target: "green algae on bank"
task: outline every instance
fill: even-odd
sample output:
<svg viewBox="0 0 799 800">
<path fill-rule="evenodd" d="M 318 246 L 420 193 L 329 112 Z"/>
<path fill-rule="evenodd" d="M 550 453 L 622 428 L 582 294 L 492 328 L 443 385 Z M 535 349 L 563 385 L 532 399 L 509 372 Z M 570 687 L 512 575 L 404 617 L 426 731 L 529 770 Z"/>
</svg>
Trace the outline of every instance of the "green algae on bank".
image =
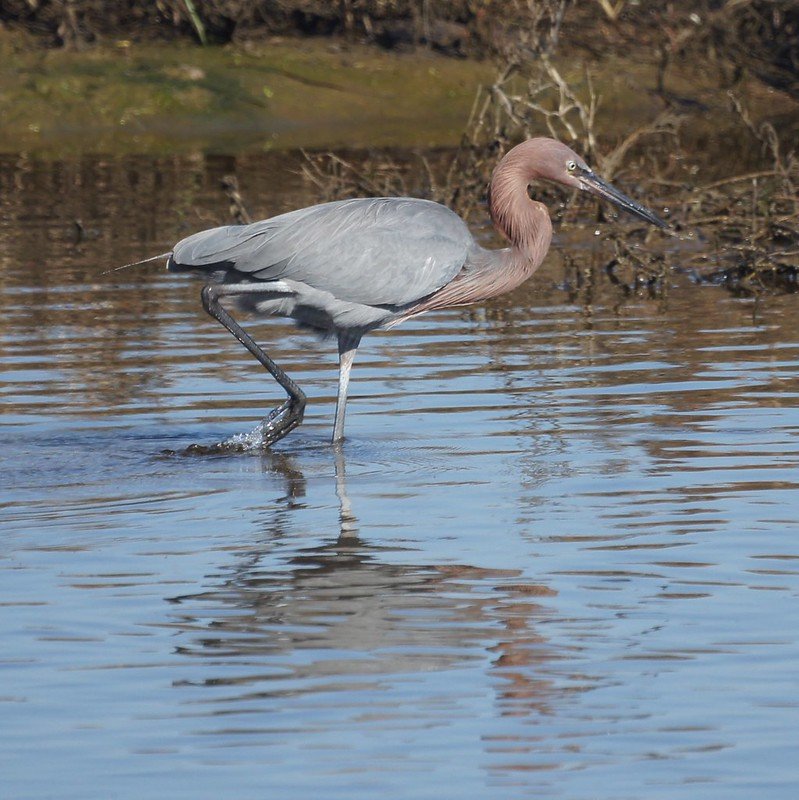
<svg viewBox="0 0 799 800">
<path fill-rule="evenodd" d="M 404 54 L 320 39 L 282 40 L 204 48 L 186 44 L 133 44 L 125 40 L 81 51 L 41 50 L 26 37 L 0 32 L 0 152 L 28 152 L 54 157 L 78 153 L 175 153 L 195 151 L 226 153 L 266 149 L 455 146 L 462 136 L 479 87 L 496 79 L 496 68 L 491 63 L 444 57 L 424 50 Z M 604 136 L 623 136 L 656 118 L 664 108 L 664 99 L 652 90 L 656 83 L 655 65 L 638 59 L 609 56 L 593 65 L 593 85 L 601 98 L 595 123 Z M 674 67 L 668 79 L 673 112 L 691 118 L 688 130 L 693 147 L 714 150 L 745 134 L 715 76 Z M 735 86 L 756 122 L 768 118 L 789 137 L 796 128 L 797 103 L 750 79 Z M 557 58 L 565 78 L 583 94 L 588 93 L 583 59 Z M 547 133 L 543 118 L 540 133 Z"/>
<path fill-rule="evenodd" d="M 200 48 L 189 45 L 132 45 L 126 41 L 81 52 L 35 49 L 6 33 L 0 36 L 0 152 L 34 151 L 54 156 L 72 152 L 161 152 L 197 149 L 228 151 L 233 143 L 236 149 L 355 146 L 443 146 L 458 143 L 478 86 L 492 77 L 489 64 L 444 58 L 430 53 L 388 54 L 369 47 L 332 45 L 322 41 L 276 41 L 244 47 Z"/>
</svg>

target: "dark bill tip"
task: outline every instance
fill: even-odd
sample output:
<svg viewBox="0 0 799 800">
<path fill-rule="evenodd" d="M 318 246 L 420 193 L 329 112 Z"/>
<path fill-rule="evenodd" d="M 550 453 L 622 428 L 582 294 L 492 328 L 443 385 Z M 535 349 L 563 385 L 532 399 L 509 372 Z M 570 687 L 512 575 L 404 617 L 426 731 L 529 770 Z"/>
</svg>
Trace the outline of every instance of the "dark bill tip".
<svg viewBox="0 0 799 800">
<path fill-rule="evenodd" d="M 665 230 L 670 227 L 668 223 L 656 214 L 611 185 L 592 172 L 585 172 L 579 177 L 586 190 L 599 197 L 609 201 L 636 217 Z"/>
</svg>

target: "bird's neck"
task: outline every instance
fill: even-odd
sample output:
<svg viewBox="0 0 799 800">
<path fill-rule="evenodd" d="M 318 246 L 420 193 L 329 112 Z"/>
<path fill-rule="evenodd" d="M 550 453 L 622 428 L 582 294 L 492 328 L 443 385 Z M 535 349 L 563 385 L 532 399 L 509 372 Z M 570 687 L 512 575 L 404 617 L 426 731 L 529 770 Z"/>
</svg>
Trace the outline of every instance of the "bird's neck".
<svg viewBox="0 0 799 800">
<path fill-rule="evenodd" d="M 543 204 L 531 200 L 527 192 L 529 184 L 538 178 L 533 159 L 521 144 L 508 153 L 497 166 L 492 176 L 489 191 L 489 209 L 492 220 L 497 228 L 512 244 L 511 256 L 524 263 L 529 275 L 540 266 L 550 245 L 552 236 L 552 225 L 547 209 Z"/>
</svg>

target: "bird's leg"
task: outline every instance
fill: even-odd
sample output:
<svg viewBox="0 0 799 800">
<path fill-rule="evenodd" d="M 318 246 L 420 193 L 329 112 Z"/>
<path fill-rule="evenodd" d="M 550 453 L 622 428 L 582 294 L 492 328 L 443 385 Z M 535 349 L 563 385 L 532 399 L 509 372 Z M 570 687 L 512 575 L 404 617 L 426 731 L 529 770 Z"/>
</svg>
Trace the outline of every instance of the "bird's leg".
<svg viewBox="0 0 799 800">
<path fill-rule="evenodd" d="M 336 443 L 343 438 L 343 432 L 349 380 L 352 365 L 361 337 L 348 333 L 340 333 L 338 339 L 339 365 L 339 382 L 332 442 Z"/>
<path fill-rule="evenodd" d="M 207 313 L 220 322 L 265 368 L 276 380 L 287 393 L 288 399 L 265 418 L 262 424 L 264 445 L 270 445 L 284 437 L 302 422 L 306 401 L 306 396 L 296 383 L 283 371 L 241 327 L 221 305 L 219 301 L 220 297 L 258 291 L 263 293 L 264 289 L 253 284 L 205 285 L 201 295 L 203 306 Z"/>
</svg>

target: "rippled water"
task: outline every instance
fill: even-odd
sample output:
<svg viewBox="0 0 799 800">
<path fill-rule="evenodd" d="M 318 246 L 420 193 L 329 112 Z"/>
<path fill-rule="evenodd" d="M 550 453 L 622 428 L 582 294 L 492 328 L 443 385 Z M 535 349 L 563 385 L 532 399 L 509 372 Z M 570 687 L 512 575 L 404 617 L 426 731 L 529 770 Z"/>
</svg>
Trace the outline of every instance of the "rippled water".
<svg viewBox="0 0 799 800">
<path fill-rule="evenodd" d="M 346 441 L 340 452 L 329 445 L 335 387 L 335 348 L 277 321 L 249 325 L 311 396 L 305 424 L 270 452 L 187 457 L 165 453 L 249 431 L 281 395 L 239 345 L 201 311 L 195 281 L 150 267 L 102 276 L 102 269 L 164 250 L 186 232 L 226 220 L 217 179 L 235 169 L 259 216 L 312 201 L 307 189 L 280 156 L 243 158 L 91 159 L 53 164 L 13 156 L 0 159 L 2 342 L 0 629 L 0 783 L 4 798 L 352 797 L 794 798 L 797 784 L 799 624 L 799 325 L 795 297 L 740 299 L 675 278 L 665 299 L 624 298 L 608 284 L 570 295 L 557 252 L 530 284 L 482 309 L 434 314 L 364 340 L 354 369 Z"/>
</svg>

